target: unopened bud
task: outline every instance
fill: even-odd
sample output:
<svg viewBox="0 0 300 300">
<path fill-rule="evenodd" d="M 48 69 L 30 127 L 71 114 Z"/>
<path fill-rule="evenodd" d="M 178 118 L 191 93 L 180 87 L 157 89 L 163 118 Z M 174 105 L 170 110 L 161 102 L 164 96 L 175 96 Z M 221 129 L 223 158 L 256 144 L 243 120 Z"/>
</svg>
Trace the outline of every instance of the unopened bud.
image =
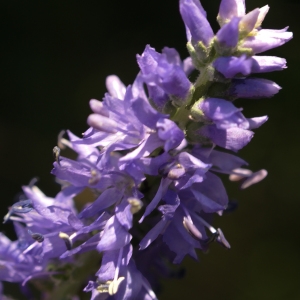
<svg viewBox="0 0 300 300">
<path fill-rule="evenodd" d="M 246 36 L 254 29 L 258 19 L 260 13 L 260 9 L 258 8 L 255 9 L 248 13 L 244 16 L 242 18 L 239 25 L 240 35 L 241 33 L 244 37 Z"/>
</svg>

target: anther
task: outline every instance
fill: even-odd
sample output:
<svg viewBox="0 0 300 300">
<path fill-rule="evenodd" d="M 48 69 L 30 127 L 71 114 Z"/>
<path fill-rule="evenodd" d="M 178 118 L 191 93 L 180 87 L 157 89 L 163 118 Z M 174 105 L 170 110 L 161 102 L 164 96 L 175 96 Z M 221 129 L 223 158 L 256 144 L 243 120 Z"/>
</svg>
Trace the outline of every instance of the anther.
<svg viewBox="0 0 300 300">
<path fill-rule="evenodd" d="M 61 130 L 58 135 L 57 140 L 57 144 L 60 149 L 66 149 L 66 147 L 72 148 L 72 145 L 70 141 L 62 137 L 64 136 L 66 132 L 65 130 Z"/>
<path fill-rule="evenodd" d="M 67 250 L 71 250 L 72 248 L 72 244 L 73 244 L 69 236 L 68 234 L 67 236 L 67 234 L 63 232 L 59 232 L 59 236 L 65 243 Z"/>
<path fill-rule="evenodd" d="M 108 133 L 116 133 L 118 132 L 117 127 L 118 129 L 118 123 L 113 120 L 107 117 L 97 114 L 91 114 L 90 116 L 89 114 L 87 121 L 88 125 L 100 131 L 102 131 Z"/>
<path fill-rule="evenodd" d="M 88 181 L 88 182 L 90 185 L 94 185 L 98 183 L 101 178 L 101 176 L 99 172 L 97 170 L 93 169 L 89 172 L 91 173 L 91 177 Z"/>
<path fill-rule="evenodd" d="M 99 283 L 99 284 L 96 289 L 99 293 L 108 293 L 108 288 L 111 282 L 112 281 L 108 281 L 104 283 Z"/>
<path fill-rule="evenodd" d="M 95 99 L 91 99 L 89 103 L 90 107 L 94 113 L 96 113 L 106 117 L 109 117 L 109 110 L 102 104 L 104 103 L 100 101 Z"/>
<path fill-rule="evenodd" d="M 183 176 L 185 173 L 185 168 L 180 164 L 176 164 L 175 167 L 170 170 L 167 176 L 168 178 L 172 180 L 176 180 Z"/>
<path fill-rule="evenodd" d="M 254 173 L 251 170 L 242 168 L 237 168 L 232 170 L 232 174 L 230 174 L 229 179 L 231 181 L 238 181 L 242 179 L 246 178 L 252 175 Z"/>
<path fill-rule="evenodd" d="M 158 171 L 159 175 L 163 176 L 164 177 L 168 175 L 168 174 L 175 165 L 175 164 L 173 161 L 171 162 L 166 163 L 159 167 Z"/>
<path fill-rule="evenodd" d="M 35 177 L 31 179 L 28 185 L 28 186 L 32 188 L 39 180 L 39 178 L 37 177 Z"/>
<path fill-rule="evenodd" d="M 56 145 L 53 149 L 53 154 L 55 159 L 59 166 L 60 166 L 60 151 L 61 151 L 59 147 L 57 146 Z"/>
<path fill-rule="evenodd" d="M 6 215 L 4 216 L 3 220 L 3 224 L 5 224 L 10 218 L 12 214 L 12 210 L 10 209 Z"/>
<path fill-rule="evenodd" d="M 110 296 L 111 294 L 111 296 L 116 294 L 118 290 L 120 283 L 126 278 L 124 277 L 120 277 L 116 280 L 114 280 L 110 283 L 108 287 L 108 292 Z"/>
<path fill-rule="evenodd" d="M 268 172 L 266 170 L 262 169 L 262 170 L 255 172 L 244 181 L 241 186 L 241 189 L 244 189 L 250 187 L 252 185 L 261 181 L 267 176 Z"/>
<path fill-rule="evenodd" d="M 205 241 L 207 244 L 213 242 L 213 241 L 217 241 L 225 247 L 229 249 L 230 247 L 230 245 L 226 239 L 221 229 L 219 227 L 217 230 L 213 227 L 206 221 L 201 217 L 198 214 L 197 217 L 203 224 L 203 225 L 207 227 L 212 234 L 212 236 L 210 237 Z"/>
<path fill-rule="evenodd" d="M 16 203 L 12 205 L 11 209 L 12 213 L 26 213 L 30 212 L 33 208 L 32 202 L 29 198 L 29 200 L 23 200 Z"/>
<path fill-rule="evenodd" d="M 202 239 L 202 235 L 201 233 L 196 227 L 188 218 L 184 217 L 183 220 L 183 225 L 184 227 L 190 235 L 196 239 L 198 239 L 198 240 Z"/>
<path fill-rule="evenodd" d="M 206 243 L 204 244 L 209 244 L 217 240 L 218 236 L 219 236 L 218 232 L 214 232 L 211 236 L 204 241 Z"/>
<path fill-rule="evenodd" d="M 231 247 L 229 243 L 226 239 L 221 229 L 219 227 L 217 230 L 218 234 L 217 241 L 226 248 L 230 249 Z"/>
<path fill-rule="evenodd" d="M 28 230 L 28 232 L 34 240 L 40 243 L 44 241 L 44 236 L 42 234 L 38 233 L 34 233 L 30 230 Z"/>
<path fill-rule="evenodd" d="M 134 214 L 140 211 L 140 210 L 143 206 L 143 202 L 140 200 L 136 198 L 128 198 L 128 202 L 131 206 L 130 210 L 132 214 Z"/>
</svg>

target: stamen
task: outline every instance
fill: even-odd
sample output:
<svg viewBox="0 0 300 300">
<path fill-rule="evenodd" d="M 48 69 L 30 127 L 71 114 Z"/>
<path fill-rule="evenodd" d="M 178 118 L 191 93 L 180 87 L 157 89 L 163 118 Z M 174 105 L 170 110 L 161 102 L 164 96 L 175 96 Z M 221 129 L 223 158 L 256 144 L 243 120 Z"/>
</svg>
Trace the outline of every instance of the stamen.
<svg viewBox="0 0 300 300">
<path fill-rule="evenodd" d="M 26 254 L 30 251 L 36 246 L 39 244 L 36 240 L 35 242 L 28 246 L 23 252 L 23 254 Z"/>
<path fill-rule="evenodd" d="M 73 234 L 69 236 L 69 239 L 72 241 L 76 236 L 77 238 L 77 232 L 74 232 Z"/>
<path fill-rule="evenodd" d="M 16 203 L 12 205 L 11 210 L 12 213 L 26 213 L 30 212 L 33 208 L 32 202 L 29 198 L 29 200 L 23 200 Z"/>
<path fill-rule="evenodd" d="M 188 218 L 184 217 L 183 220 L 183 225 L 184 227 L 190 235 L 196 239 L 202 239 L 202 235 L 201 233 L 192 222 L 189 221 Z"/>
<path fill-rule="evenodd" d="M 209 231 L 213 234 L 217 233 L 217 230 L 206 221 L 201 217 L 198 215 L 196 215 L 200 222 L 209 229 Z"/>
<path fill-rule="evenodd" d="M 124 277 L 120 277 L 115 280 L 115 279 L 110 283 L 108 287 L 108 292 L 110 296 L 111 294 L 111 296 L 117 293 L 120 283 L 126 278 Z"/>
<path fill-rule="evenodd" d="M 190 222 L 191 223 L 193 224 L 193 222 L 189 212 L 185 206 L 181 203 L 180 206 L 184 212 L 187 218 Z"/>
<path fill-rule="evenodd" d="M 204 241 L 206 243 L 204 244 L 209 244 L 217 240 L 218 236 L 218 233 L 216 232 L 214 233 L 208 238 Z"/>
<path fill-rule="evenodd" d="M 119 252 L 118 258 L 115 270 L 114 279 L 109 283 L 108 290 L 109 295 L 111 295 L 111 296 L 117 293 L 120 283 L 126 278 L 124 277 L 117 277 L 119 276 L 120 266 L 122 258 L 123 252 L 123 248 L 121 248 Z"/>
<path fill-rule="evenodd" d="M 106 117 L 98 114 L 91 114 L 90 116 L 89 114 L 87 121 L 88 125 L 100 131 L 102 131 L 108 133 L 112 133 L 114 134 L 118 132 L 118 126 L 117 122 L 112 119 Z"/>
<path fill-rule="evenodd" d="M 227 240 L 226 239 L 221 229 L 219 227 L 217 230 L 213 227 L 201 217 L 198 215 L 196 215 L 199 220 L 211 231 L 212 235 L 211 237 L 206 240 L 206 242 L 207 244 L 213 242 L 213 241 L 217 241 L 221 244 L 226 248 L 230 249 L 231 247 Z"/>
<path fill-rule="evenodd" d="M 99 283 L 99 284 L 96 289 L 99 293 L 108 293 L 109 289 L 108 290 L 110 283 L 113 281 L 108 281 L 104 283 Z"/>
<path fill-rule="evenodd" d="M 70 183 L 64 180 L 62 180 L 56 177 L 55 180 L 55 182 L 59 184 L 61 186 L 61 190 L 65 189 L 65 188 L 70 186 Z"/>
<path fill-rule="evenodd" d="M 146 132 L 148 134 L 156 133 L 157 131 L 154 129 L 147 129 Z"/>
<path fill-rule="evenodd" d="M 39 178 L 37 177 L 35 177 L 31 179 L 28 185 L 28 186 L 32 188 L 39 180 Z"/>
<path fill-rule="evenodd" d="M 181 164 L 177 164 L 175 167 L 170 170 L 167 176 L 168 178 L 172 180 L 176 180 L 183 176 L 185 173 L 185 169 Z"/>
<path fill-rule="evenodd" d="M 67 234 L 63 232 L 59 232 L 59 236 L 65 243 L 67 250 L 71 250 L 72 248 L 72 242 L 68 234 Z"/>
<path fill-rule="evenodd" d="M 234 169 L 230 172 L 220 170 L 212 168 L 211 167 L 211 171 L 214 171 L 220 173 L 226 174 L 230 174 L 229 176 L 229 180 L 234 181 L 239 181 L 244 179 L 244 181 L 242 185 L 241 184 L 241 189 L 243 189 L 247 188 L 252 185 L 259 182 L 264 179 L 267 175 L 267 171 L 263 169 L 259 171 L 253 173 L 251 170 L 242 168 L 238 168 Z"/>
<path fill-rule="evenodd" d="M 221 229 L 219 228 L 217 229 L 218 233 L 217 241 L 221 244 L 226 248 L 230 249 L 231 247 L 229 243 L 226 239 Z"/>
<path fill-rule="evenodd" d="M 128 202 L 131 206 L 130 210 L 132 214 L 134 214 L 140 211 L 140 210 L 143 206 L 143 202 L 140 200 L 136 198 L 128 198 Z"/>
<path fill-rule="evenodd" d="M 254 173 L 249 177 L 245 180 L 241 186 L 241 189 L 244 189 L 250 187 L 252 185 L 261 181 L 267 176 L 268 172 L 265 170 L 263 169 Z"/>
<path fill-rule="evenodd" d="M 53 149 L 53 154 L 55 159 L 59 166 L 60 166 L 60 148 L 57 146 L 56 145 Z"/>
<path fill-rule="evenodd" d="M 11 216 L 8 218 L 12 221 L 24 223 L 24 220 L 21 218 L 15 216 Z"/>
<path fill-rule="evenodd" d="M 185 215 L 187 215 L 183 217 L 183 225 L 184 227 L 190 235 L 196 239 L 202 239 L 202 235 L 201 233 L 193 223 L 192 219 L 189 212 L 186 207 L 182 204 L 180 206 L 184 212 Z"/>
<path fill-rule="evenodd" d="M 95 99 L 91 99 L 89 103 L 90 107 L 94 113 L 96 113 L 106 117 L 109 117 L 109 110 L 102 104 L 104 103 L 100 101 Z"/>
<path fill-rule="evenodd" d="M 38 233 L 34 233 L 30 230 L 28 230 L 28 232 L 34 240 L 38 242 L 38 243 L 42 243 L 44 240 L 44 236 L 42 234 Z"/>
<path fill-rule="evenodd" d="M 159 167 L 158 171 L 159 175 L 164 176 L 164 177 L 168 175 L 168 174 L 175 165 L 175 164 L 173 161 L 171 162 L 166 163 Z"/>
<path fill-rule="evenodd" d="M 13 213 L 11 209 L 10 209 L 6 215 L 4 216 L 3 220 L 3 224 L 5 224 L 11 217 L 12 213 Z"/>
<path fill-rule="evenodd" d="M 238 181 L 242 179 L 246 178 L 252 175 L 254 173 L 251 170 L 242 168 L 235 168 L 237 169 L 233 169 L 231 175 L 230 173 L 229 180 L 232 181 Z"/>
<path fill-rule="evenodd" d="M 66 149 L 66 147 L 71 148 L 72 148 L 72 145 L 70 141 L 64 138 L 63 137 L 66 131 L 64 130 L 63 130 L 59 132 L 57 140 L 57 144 L 60 149 Z"/>
<path fill-rule="evenodd" d="M 93 169 L 92 168 L 91 172 L 90 172 L 92 177 L 88 180 L 88 182 L 90 185 L 94 185 L 98 183 L 100 181 L 101 177 L 100 173 L 97 170 Z"/>
</svg>

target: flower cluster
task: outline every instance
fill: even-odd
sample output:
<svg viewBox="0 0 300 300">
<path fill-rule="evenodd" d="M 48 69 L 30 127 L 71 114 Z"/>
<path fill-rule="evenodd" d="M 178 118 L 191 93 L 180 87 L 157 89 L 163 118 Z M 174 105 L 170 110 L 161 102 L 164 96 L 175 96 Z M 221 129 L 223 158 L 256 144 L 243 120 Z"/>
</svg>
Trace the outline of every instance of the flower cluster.
<svg viewBox="0 0 300 300">
<path fill-rule="evenodd" d="M 182 61 L 177 50 L 165 47 L 161 54 L 148 45 L 142 54 L 136 56 L 140 71 L 132 85 L 126 87 L 115 74 L 106 78 L 107 92 L 102 101 L 90 100 L 91 114 L 86 121 L 90 127 L 80 139 L 68 130 L 68 140 L 60 133 L 58 144 L 54 149 L 56 160 L 52 171 L 62 188 L 55 198 L 46 197 L 33 183 L 23 187 L 25 198 L 13 204 L 4 220 L 13 222 L 19 240 L 11 241 L 1 233 L 0 238 L 0 280 L 26 284 L 30 279 L 40 291 L 40 299 L 75 299 L 80 292 L 91 292 L 91 299 L 157 299 L 155 292 L 159 284 L 157 274 L 168 276 L 175 275 L 167 266 L 166 260 L 178 265 L 187 254 L 197 259 L 196 248 L 205 252 L 211 242 L 215 241 L 230 249 L 222 230 L 211 225 L 214 214 L 220 215 L 230 207 L 227 194 L 218 174 L 228 174 L 231 181 L 241 181 L 241 188 L 246 188 L 264 178 L 268 173 L 264 170 L 253 172 L 243 167 L 247 162 L 228 151 L 224 152 L 222 148 L 236 152 L 249 143 L 253 136 L 253 131 L 267 121 L 267 116 L 246 118 L 233 101 L 238 98 L 256 98 L 271 97 L 281 89 L 277 84 L 269 80 L 252 77 L 252 74 L 282 70 L 287 66 L 284 58 L 255 55 L 278 46 L 292 39 L 292 33 L 285 28 L 281 30 L 262 29 L 261 25 L 268 11 L 268 6 L 256 9 L 246 14 L 244 0 L 222 0 L 217 19 L 221 27 L 215 35 L 206 17 L 206 13 L 198 0 L 180 0 L 180 12 L 186 28 L 187 48 L 190 56 Z M 94 196 L 79 209 L 75 204 L 74 197 L 87 190 Z M 66 146 L 77 153 L 77 159 L 73 160 L 59 155 Z M 49 284 L 36 284 L 41 280 Z"/>
</svg>

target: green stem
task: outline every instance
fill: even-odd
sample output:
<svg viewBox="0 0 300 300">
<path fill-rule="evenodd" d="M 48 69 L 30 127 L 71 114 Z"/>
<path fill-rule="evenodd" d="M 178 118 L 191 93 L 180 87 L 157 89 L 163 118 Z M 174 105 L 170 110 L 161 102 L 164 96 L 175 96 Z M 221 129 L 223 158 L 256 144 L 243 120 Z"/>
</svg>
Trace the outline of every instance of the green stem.
<svg viewBox="0 0 300 300">
<path fill-rule="evenodd" d="M 209 88 L 212 84 L 213 83 L 214 73 L 215 69 L 209 64 L 208 65 L 202 68 L 200 72 L 199 76 L 194 84 L 195 90 L 195 91 L 191 100 L 189 104 L 178 108 L 174 115 L 171 118 L 171 120 L 177 123 L 179 127 L 183 130 L 185 130 L 187 123 L 191 121 L 189 117 L 190 115 L 190 110 L 194 103 L 204 96 L 205 96 Z"/>
</svg>

